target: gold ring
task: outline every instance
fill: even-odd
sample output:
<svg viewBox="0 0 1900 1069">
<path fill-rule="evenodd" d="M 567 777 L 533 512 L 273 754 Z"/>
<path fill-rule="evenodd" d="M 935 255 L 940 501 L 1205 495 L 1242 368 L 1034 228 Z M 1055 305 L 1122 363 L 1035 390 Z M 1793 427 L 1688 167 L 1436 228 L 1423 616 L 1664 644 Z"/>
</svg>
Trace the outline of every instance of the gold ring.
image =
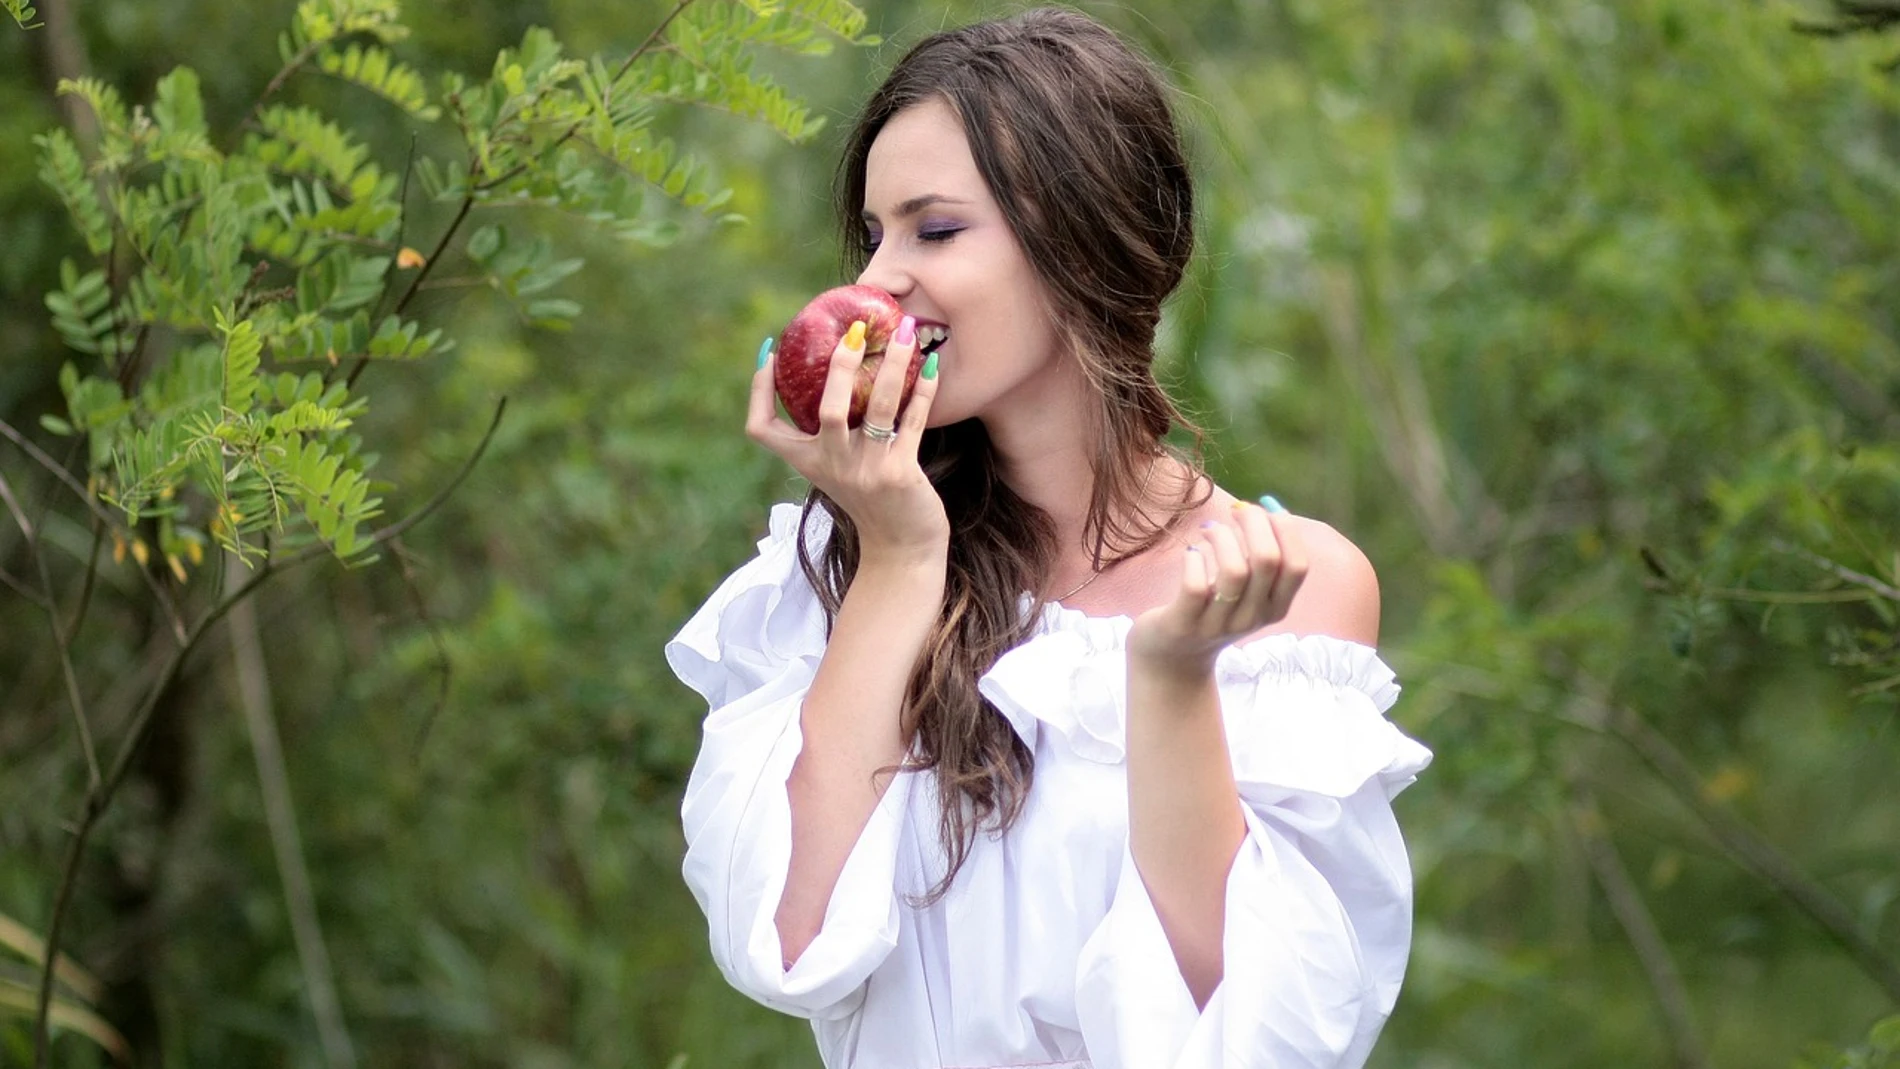
<svg viewBox="0 0 1900 1069">
<path fill-rule="evenodd" d="M 1230 596 L 1225 596 L 1216 590 L 1211 602 L 1218 604 L 1239 602 L 1240 598 L 1238 594 Z"/>
</svg>

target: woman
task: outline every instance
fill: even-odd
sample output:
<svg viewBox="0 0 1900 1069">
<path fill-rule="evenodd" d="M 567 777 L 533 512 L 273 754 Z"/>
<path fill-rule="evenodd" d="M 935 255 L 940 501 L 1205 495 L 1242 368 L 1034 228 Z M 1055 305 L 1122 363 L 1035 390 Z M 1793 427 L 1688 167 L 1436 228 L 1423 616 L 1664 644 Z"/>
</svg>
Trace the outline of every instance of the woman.
<svg viewBox="0 0 1900 1069">
<path fill-rule="evenodd" d="M 932 36 L 910 51 L 868 103 L 841 164 L 840 219 L 863 282 L 890 291 L 906 313 L 858 431 L 846 426 L 862 331 L 837 346 L 813 436 L 776 417 L 769 348 L 754 379 L 747 432 L 811 481 L 806 506 L 778 505 L 757 557 L 730 577 L 666 648 L 672 669 L 712 705 L 684 806 L 687 879 L 709 918 L 714 955 L 730 983 L 770 1007 L 810 1018 L 830 1068 L 1359 1066 L 1395 1000 L 1410 938 L 1410 872 L 1389 801 L 1430 758 L 1383 718 L 1398 689 L 1375 653 L 1378 585 L 1366 558 L 1326 525 L 1234 499 L 1161 439 L 1184 422 L 1152 376 L 1152 334 L 1192 249 L 1192 187 L 1163 88 L 1149 65 L 1106 29 L 1073 12 L 1042 10 Z M 919 343 L 934 348 L 913 395 L 900 409 L 903 371 Z"/>
</svg>

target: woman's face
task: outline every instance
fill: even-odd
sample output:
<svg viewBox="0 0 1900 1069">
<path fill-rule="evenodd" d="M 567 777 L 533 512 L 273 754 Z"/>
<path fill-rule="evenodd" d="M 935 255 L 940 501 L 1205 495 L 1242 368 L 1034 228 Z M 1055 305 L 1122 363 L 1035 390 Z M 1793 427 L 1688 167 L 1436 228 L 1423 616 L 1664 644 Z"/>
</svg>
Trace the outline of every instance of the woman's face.
<svg viewBox="0 0 1900 1069">
<path fill-rule="evenodd" d="M 858 281 L 889 291 L 918 322 L 921 335 L 931 326 L 949 329 L 939 351 L 939 387 L 928 425 L 943 426 L 971 418 L 1000 415 L 1004 398 L 1014 407 L 1025 407 L 1056 382 L 1058 342 L 1044 289 L 977 168 L 960 122 L 948 102 L 937 97 L 894 114 L 875 139 L 867 155 L 864 212 L 872 254 Z"/>
</svg>

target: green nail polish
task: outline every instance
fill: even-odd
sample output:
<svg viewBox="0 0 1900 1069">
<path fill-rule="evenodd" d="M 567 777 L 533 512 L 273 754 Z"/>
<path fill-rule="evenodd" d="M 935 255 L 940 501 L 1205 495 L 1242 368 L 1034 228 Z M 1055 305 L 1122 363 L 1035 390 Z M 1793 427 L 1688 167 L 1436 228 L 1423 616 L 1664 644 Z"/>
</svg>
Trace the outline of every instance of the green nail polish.
<svg viewBox="0 0 1900 1069">
<path fill-rule="evenodd" d="M 938 358 L 937 353 L 931 353 L 920 371 L 923 378 L 934 380 L 937 374 Z"/>
<path fill-rule="evenodd" d="M 1284 513 L 1288 510 L 1272 495 L 1264 495 L 1259 498 L 1259 504 L 1267 511 L 1271 513 Z"/>
<path fill-rule="evenodd" d="M 756 369 L 763 369 L 769 359 L 774 347 L 775 339 L 771 336 L 767 336 L 762 343 L 758 352 Z"/>
</svg>

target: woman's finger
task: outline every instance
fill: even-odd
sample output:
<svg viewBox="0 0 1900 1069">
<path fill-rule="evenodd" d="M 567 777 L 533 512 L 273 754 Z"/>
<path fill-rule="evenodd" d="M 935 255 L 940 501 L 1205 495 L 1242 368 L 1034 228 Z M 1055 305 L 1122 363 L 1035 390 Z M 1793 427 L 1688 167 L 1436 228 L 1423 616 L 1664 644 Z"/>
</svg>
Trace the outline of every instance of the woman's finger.
<svg viewBox="0 0 1900 1069">
<path fill-rule="evenodd" d="M 865 324 L 861 321 L 855 321 L 834 349 L 818 410 L 819 424 L 818 437 L 829 445 L 845 446 L 850 432 L 848 418 L 853 395 L 857 387 L 858 373 L 865 357 Z"/>
<path fill-rule="evenodd" d="M 1209 602 L 1215 621 L 1223 625 L 1235 618 L 1248 592 L 1251 572 L 1239 533 L 1232 525 L 1210 520 L 1203 529 L 1213 554 L 1212 592 Z"/>
<path fill-rule="evenodd" d="M 1308 573 L 1309 560 L 1304 541 L 1299 534 L 1296 521 L 1289 513 L 1266 513 L 1262 510 L 1273 532 L 1279 551 L 1280 561 L 1268 605 L 1272 623 L 1285 617 Z"/>
<path fill-rule="evenodd" d="M 773 339 L 768 337 L 761 349 L 761 360 L 752 381 L 749 395 L 746 428 L 748 436 L 773 452 L 783 457 L 790 444 L 805 437 L 778 416 L 774 371 L 776 356 L 771 350 Z"/>
<path fill-rule="evenodd" d="M 918 376 L 910 399 L 902 412 L 897 445 L 913 457 L 917 455 L 930 412 L 938 387 L 936 354 L 928 356 Z"/>
<path fill-rule="evenodd" d="M 1183 567 L 1181 600 L 1186 602 L 1197 616 L 1205 608 L 1213 591 L 1214 579 L 1214 567 L 1211 555 L 1211 549 L 1203 539 L 1189 543 L 1183 556 Z"/>
<path fill-rule="evenodd" d="M 1241 606 L 1243 619 L 1260 627 L 1275 622 L 1285 615 L 1284 607 L 1276 602 L 1276 593 L 1285 562 L 1283 547 L 1265 509 L 1254 503 L 1235 501 L 1232 512 L 1241 539 L 1251 578 Z"/>
<path fill-rule="evenodd" d="M 898 425 L 904 385 L 916 350 L 915 318 L 905 314 L 887 343 L 876 374 L 864 418 L 866 423 L 885 428 L 894 428 Z"/>
</svg>

